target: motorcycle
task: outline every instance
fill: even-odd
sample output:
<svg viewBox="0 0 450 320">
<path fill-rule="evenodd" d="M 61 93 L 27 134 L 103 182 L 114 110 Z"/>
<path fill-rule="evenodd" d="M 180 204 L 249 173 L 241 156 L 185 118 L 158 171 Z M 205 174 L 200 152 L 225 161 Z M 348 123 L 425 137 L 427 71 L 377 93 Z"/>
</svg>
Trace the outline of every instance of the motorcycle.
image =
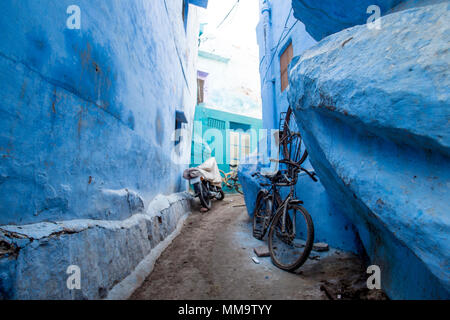
<svg viewBox="0 0 450 320">
<path fill-rule="evenodd" d="M 199 166 L 194 168 L 189 168 L 184 171 L 183 177 L 189 181 L 193 188 L 195 193 L 195 197 L 198 197 L 202 206 L 207 209 L 211 209 L 211 200 L 216 199 L 220 201 L 224 199 L 225 195 L 221 187 L 222 181 L 215 157 L 209 159 Z"/>
</svg>

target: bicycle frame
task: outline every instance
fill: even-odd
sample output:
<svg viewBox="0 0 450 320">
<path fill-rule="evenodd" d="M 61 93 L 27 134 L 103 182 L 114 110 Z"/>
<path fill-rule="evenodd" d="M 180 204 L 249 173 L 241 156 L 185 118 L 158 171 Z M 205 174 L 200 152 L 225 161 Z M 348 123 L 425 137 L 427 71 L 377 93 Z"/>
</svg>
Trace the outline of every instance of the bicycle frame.
<svg viewBox="0 0 450 320">
<path fill-rule="evenodd" d="M 270 219 L 267 227 L 271 226 L 273 220 L 278 213 L 283 209 L 282 224 L 282 232 L 285 233 L 286 219 L 287 210 L 289 202 L 294 198 L 295 184 L 289 183 L 290 191 L 286 198 L 283 201 L 277 187 L 287 186 L 286 184 L 272 183 L 272 185 L 268 192 L 267 197 L 271 197 L 272 205 L 270 209 L 271 211 Z M 294 214 L 293 229 L 294 234 L 296 234 L 296 217 Z M 277 203 L 278 208 L 275 211 L 273 203 Z"/>
</svg>

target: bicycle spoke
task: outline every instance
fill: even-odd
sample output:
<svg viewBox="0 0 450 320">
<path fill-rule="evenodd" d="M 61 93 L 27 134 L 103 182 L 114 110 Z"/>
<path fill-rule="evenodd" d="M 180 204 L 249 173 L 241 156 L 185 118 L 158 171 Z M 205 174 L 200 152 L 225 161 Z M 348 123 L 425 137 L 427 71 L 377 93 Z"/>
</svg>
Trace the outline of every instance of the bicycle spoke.
<svg viewBox="0 0 450 320">
<path fill-rule="evenodd" d="M 312 221 L 306 211 L 302 212 L 299 206 L 290 206 L 286 213 L 285 219 L 281 218 L 284 216 L 281 211 L 275 218 L 269 236 L 269 248 L 274 264 L 283 269 L 292 271 L 302 265 L 307 258 L 312 247 L 313 235 L 313 230 Z M 295 228 L 293 222 L 295 221 Z"/>
</svg>

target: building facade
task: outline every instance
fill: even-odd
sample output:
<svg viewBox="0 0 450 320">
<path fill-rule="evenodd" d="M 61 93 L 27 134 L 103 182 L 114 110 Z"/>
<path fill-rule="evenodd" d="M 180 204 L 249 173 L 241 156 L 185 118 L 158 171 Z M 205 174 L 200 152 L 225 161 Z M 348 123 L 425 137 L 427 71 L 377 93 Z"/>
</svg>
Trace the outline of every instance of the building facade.
<svg viewBox="0 0 450 320">
<path fill-rule="evenodd" d="M 18 1 L 6 0 L 2 6 L 0 56 L 0 124 L 3 133 L 0 138 L 0 299 L 93 299 L 104 298 L 115 292 L 117 298 L 127 297 L 120 293 L 120 283 L 128 278 L 139 263 L 144 262 L 158 244 L 175 230 L 178 222 L 190 210 L 186 182 L 182 178 L 182 172 L 190 163 L 191 135 L 177 140 L 175 128 L 191 132 L 196 102 L 197 58 L 199 26 L 196 5 L 206 7 L 206 0 L 77 1 L 76 7 L 72 1 Z M 73 270 L 81 272 L 80 285 L 70 288 L 66 279 Z"/>
<path fill-rule="evenodd" d="M 238 165 L 242 162 L 248 161 L 250 155 L 258 152 L 258 145 L 262 120 L 258 119 L 208 108 L 202 105 L 197 105 L 194 120 L 194 130 L 191 151 L 191 166 L 197 166 L 211 157 L 215 157 L 220 170 L 227 172 L 233 170 L 237 170 Z"/>
</svg>

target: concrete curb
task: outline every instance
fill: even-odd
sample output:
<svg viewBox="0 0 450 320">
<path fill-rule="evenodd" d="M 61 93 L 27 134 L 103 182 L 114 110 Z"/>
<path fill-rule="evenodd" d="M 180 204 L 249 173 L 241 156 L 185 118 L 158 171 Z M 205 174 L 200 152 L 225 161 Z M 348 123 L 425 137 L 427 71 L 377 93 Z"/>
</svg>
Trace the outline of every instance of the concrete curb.
<svg viewBox="0 0 450 320">
<path fill-rule="evenodd" d="M 181 217 L 175 230 L 163 241 L 158 244 L 137 266 L 132 273 L 110 290 L 105 300 L 126 300 L 132 295 L 134 291 L 140 287 L 144 281 L 151 273 L 157 260 L 165 250 L 180 233 L 185 221 L 191 213 L 190 212 Z"/>
</svg>

